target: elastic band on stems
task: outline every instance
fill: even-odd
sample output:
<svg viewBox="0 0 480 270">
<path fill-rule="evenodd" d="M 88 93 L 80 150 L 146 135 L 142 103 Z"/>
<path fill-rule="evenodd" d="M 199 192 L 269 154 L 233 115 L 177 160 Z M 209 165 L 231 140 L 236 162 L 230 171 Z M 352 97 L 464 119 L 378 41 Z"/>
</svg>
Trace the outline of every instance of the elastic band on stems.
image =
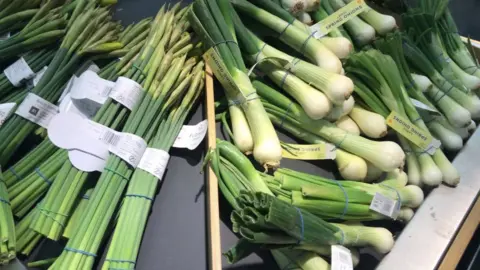
<svg viewBox="0 0 480 270">
<path fill-rule="evenodd" d="M 92 257 L 96 257 L 97 256 L 96 254 L 81 250 L 68 247 L 65 247 L 64 250 L 67 251 L 68 251 L 81 254 L 84 255 Z"/>
<path fill-rule="evenodd" d="M 126 263 L 130 263 L 135 265 L 136 263 L 136 261 L 129 260 L 113 259 L 107 259 L 109 258 L 105 259 L 105 261 L 111 262 Z M 108 269 L 112 269 L 114 268 L 110 268 Z"/>
<path fill-rule="evenodd" d="M 336 150 L 341 148 L 341 146 L 345 140 L 348 135 L 349 135 L 346 131 L 345 134 L 341 141 L 338 143 L 334 144 L 335 147 L 331 150 L 331 152 L 336 151 Z"/>
<path fill-rule="evenodd" d="M 396 189 L 388 185 L 380 183 L 379 185 L 391 190 L 395 191 L 397 195 L 398 204 L 397 205 L 397 210 L 400 211 L 402 203 L 401 197 L 399 191 Z"/>
<path fill-rule="evenodd" d="M 129 181 L 129 177 L 128 179 L 127 177 L 112 169 L 108 168 L 104 168 L 105 171 L 108 171 L 119 176 L 124 180 L 128 182 Z"/>
<path fill-rule="evenodd" d="M 334 180 L 335 182 L 340 188 L 344 194 L 345 198 L 345 204 L 344 209 L 342 215 L 338 218 L 342 219 L 344 218 L 347 212 L 349 203 L 349 199 L 348 195 L 346 191 L 339 181 L 335 180 Z"/>
<path fill-rule="evenodd" d="M 299 215 L 300 219 L 301 231 L 300 230 L 301 234 L 301 238 L 299 239 L 297 244 L 300 244 L 304 239 L 304 222 L 303 215 L 301 211 L 298 207 L 295 207 L 295 208 L 297 211 Z"/>
<path fill-rule="evenodd" d="M 132 66 L 135 70 L 140 71 L 140 73 L 143 75 L 141 76 L 147 77 L 147 74 L 139 67 L 134 63 L 133 62 Z"/>
<path fill-rule="evenodd" d="M 219 45 L 224 44 L 232 43 L 238 46 L 238 43 L 236 41 L 232 40 L 223 40 L 225 41 L 221 41 L 214 44 L 213 45 L 212 47 L 215 47 Z"/>
<path fill-rule="evenodd" d="M 288 22 L 287 26 L 280 32 L 277 38 L 280 39 L 281 36 L 285 33 L 288 28 L 289 27 L 293 24 L 294 20 L 291 21 L 293 22 Z"/>
<path fill-rule="evenodd" d="M 126 194 L 125 197 L 130 197 L 141 198 L 152 201 L 155 199 L 152 198 L 144 195 L 134 194 Z"/>
<path fill-rule="evenodd" d="M 13 166 L 8 169 L 17 179 L 17 180 L 21 180 L 22 178 L 21 176 L 17 174 L 17 173 L 13 167 Z"/>
<path fill-rule="evenodd" d="M 228 106 L 234 106 L 241 105 L 249 101 L 255 100 L 260 98 L 259 97 L 256 92 L 253 92 L 245 96 L 245 100 L 242 101 L 238 100 L 229 100 L 228 102 Z"/>
<path fill-rule="evenodd" d="M 0 197 L 0 202 L 8 205 L 11 205 L 9 201 Z"/>
<path fill-rule="evenodd" d="M 290 112 L 291 108 L 293 104 L 293 101 L 291 101 L 290 104 L 289 104 L 287 109 L 284 113 L 281 119 L 280 128 L 282 128 L 285 120 L 286 120 L 286 118 Z"/>
<path fill-rule="evenodd" d="M 53 184 L 52 183 L 52 181 L 45 176 L 40 170 L 37 166 L 34 171 L 49 185 Z"/>
</svg>

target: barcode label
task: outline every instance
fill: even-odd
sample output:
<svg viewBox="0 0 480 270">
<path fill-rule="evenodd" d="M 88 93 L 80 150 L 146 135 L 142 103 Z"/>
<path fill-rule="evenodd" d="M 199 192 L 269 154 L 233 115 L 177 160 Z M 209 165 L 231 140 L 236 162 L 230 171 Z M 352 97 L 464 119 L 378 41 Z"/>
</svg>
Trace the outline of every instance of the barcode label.
<svg viewBox="0 0 480 270">
<path fill-rule="evenodd" d="M 2 126 L 7 119 L 11 114 L 13 110 L 16 106 L 16 103 L 6 103 L 4 104 L 0 104 L 0 126 Z"/>
<path fill-rule="evenodd" d="M 396 213 L 396 209 L 397 201 L 392 199 L 385 196 L 380 193 L 376 193 L 371 203 L 370 208 L 372 210 L 381 214 L 389 217 L 394 218 Z"/>
<path fill-rule="evenodd" d="M 45 128 L 47 128 L 52 118 L 57 115 L 59 111 L 58 107 L 52 104 L 48 101 L 30 92 L 19 106 L 15 113 L 20 116 Z"/>
<path fill-rule="evenodd" d="M 110 143 L 109 151 L 122 159 L 128 163 L 135 168 L 137 167 L 144 153 L 147 148 L 147 143 L 140 137 L 136 135 L 127 133 L 118 133 L 119 137 L 118 141 L 115 142 L 115 145 Z M 111 139 L 114 141 L 116 139 Z"/>
<path fill-rule="evenodd" d="M 109 145 L 116 146 L 117 146 L 120 139 L 120 135 L 115 133 L 111 131 L 107 131 L 103 136 L 101 140 L 107 144 Z"/>
<path fill-rule="evenodd" d="M 142 100 L 143 96 L 143 91 L 141 85 L 134 81 L 128 78 L 124 77 L 119 77 L 116 82 L 111 91 L 109 96 L 114 100 L 118 102 L 123 105 L 130 110 L 132 110 Z"/>
<path fill-rule="evenodd" d="M 19 87 L 24 81 L 32 79 L 35 75 L 35 74 L 29 66 L 28 64 L 23 57 L 22 57 L 4 70 L 4 73 L 7 78 L 14 86 Z"/>
<path fill-rule="evenodd" d="M 157 177 L 159 181 L 161 181 L 165 172 L 170 157 L 168 152 L 158 149 L 151 148 L 147 148 L 140 161 L 137 168 L 144 170 Z"/>
<path fill-rule="evenodd" d="M 342 246 L 338 245 L 332 245 L 331 248 L 331 270 L 353 270 L 353 263 L 351 254 L 350 250 Z"/>
</svg>

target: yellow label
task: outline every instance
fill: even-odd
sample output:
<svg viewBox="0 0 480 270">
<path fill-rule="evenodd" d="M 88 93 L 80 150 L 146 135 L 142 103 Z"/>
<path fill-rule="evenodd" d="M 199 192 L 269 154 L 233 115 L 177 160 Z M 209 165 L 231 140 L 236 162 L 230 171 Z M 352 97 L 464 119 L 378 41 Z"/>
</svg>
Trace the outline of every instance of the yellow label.
<svg viewBox="0 0 480 270">
<path fill-rule="evenodd" d="M 220 56 L 212 46 L 203 56 L 205 61 L 211 68 L 216 77 L 224 88 L 231 91 L 240 92 L 238 87 L 233 79 L 224 63 Z"/>
<path fill-rule="evenodd" d="M 335 148 L 332 144 L 322 143 L 320 144 L 307 145 L 289 144 L 282 144 L 282 157 L 289 159 L 308 160 L 320 160 L 335 159 L 336 155 L 334 150 Z"/>
<path fill-rule="evenodd" d="M 347 22 L 354 17 L 358 16 L 361 13 L 365 11 L 369 8 L 366 3 L 362 0 L 355 0 L 346 5 L 329 16 L 323 20 L 311 26 L 310 29 L 312 33 L 316 31 L 315 38 L 319 38 L 324 36 L 334 29 L 335 29 Z"/>
<path fill-rule="evenodd" d="M 435 139 L 426 131 L 418 127 L 412 123 L 407 119 L 401 116 L 396 112 L 392 111 L 390 115 L 386 118 L 387 125 L 420 148 L 433 155 L 436 150 L 440 147 L 439 141 Z"/>
</svg>

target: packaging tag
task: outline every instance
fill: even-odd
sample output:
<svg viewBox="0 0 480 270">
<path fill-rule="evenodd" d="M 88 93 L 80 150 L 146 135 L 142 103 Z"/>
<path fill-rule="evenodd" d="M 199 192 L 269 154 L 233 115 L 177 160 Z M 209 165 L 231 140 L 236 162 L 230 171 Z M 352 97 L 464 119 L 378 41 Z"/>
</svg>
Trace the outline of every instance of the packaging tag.
<svg viewBox="0 0 480 270">
<path fill-rule="evenodd" d="M 161 181 L 165 172 L 170 157 L 169 153 L 163 150 L 151 148 L 147 148 L 140 161 L 137 167 L 148 172 L 158 178 L 159 181 Z"/>
<path fill-rule="evenodd" d="M 5 104 L 0 104 L 0 127 L 1 127 L 9 116 L 10 116 L 17 104 L 15 103 L 3 103 Z"/>
<path fill-rule="evenodd" d="M 353 262 L 350 250 L 340 245 L 332 245 L 331 248 L 331 270 L 353 270 Z"/>
<path fill-rule="evenodd" d="M 141 100 L 143 96 L 143 93 L 141 85 L 134 81 L 128 78 L 124 77 L 119 77 L 113 88 L 113 89 L 110 93 L 110 97 L 123 105 L 131 111 Z"/>
<path fill-rule="evenodd" d="M 7 33 L 6 33 L 0 36 L 0 42 L 3 41 L 4 41 L 10 38 L 11 36 L 10 32 L 9 32 Z"/>
<path fill-rule="evenodd" d="M 439 115 L 440 117 L 441 113 L 436 109 L 437 108 L 431 107 L 423 103 L 422 102 L 412 98 L 410 98 L 411 101 L 414 106 L 418 109 L 429 112 L 430 113 L 435 115 Z"/>
<path fill-rule="evenodd" d="M 22 57 L 4 70 L 4 74 L 13 85 L 17 87 L 21 86 L 21 85 L 24 81 L 32 79 L 35 75 L 35 74 L 29 66 L 28 64 L 23 57 Z"/>
<path fill-rule="evenodd" d="M 126 133 L 122 133 L 119 139 L 111 142 L 109 147 L 109 151 L 122 159 L 128 163 L 133 167 L 136 168 L 138 165 L 147 147 L 147 143 L 140 137 L 133 134 Z"/>
<path fill-rule="evenodd" d="M 216 51 L 214 47 L 211 47 L 203 56 L 205 61 L 211 68 L 216 77 L 224 88 L 230 91 L 241 92 L 232 77 L 229 73 L 223 61 Z"/>
<path fill-rule="evenodd" d="M 46 65 L 43 69 L 36 73 L 36 74 L 32 81 L 34 87 L 37 86 L 37 85 L 45 73 L 48 68 Z"/>
<path fill-rule="evenodd" d="M 52 118 L 59 112 L 59 108 L 51 103 L 36 95 L 32 93 L 28 93 L 24 100 L 19 106 L 15 113 L 20 116 L 45 128 L 47 128 Z"/>
<path fill-rule="evenodd" d="M 190 150 L 195 150 L 204 139 L 206 135 L 208 127 L 208 122 L 209 121 L 205 120 L 194 126 L 184 125 L 182 128 L 173 145 L 173 147 L 178 148 L 186 148 Z"/>
<path fill-rule="evenodd" d="M 366 3 L 362 0 L 355 0 L 346 5 L 329 16 L 323 20 L 311 26 L 310 25 L 310 29 L 311 33 L 315 33 L 314 37 L 318 39 L 328 34 L 332 30 L 337 28 L 342 25 L 348 21 L 352 18 L 357 16 L 361 13 L 368 10 L 369 8 Z"/>
<path fill-rule="evenodd" d="M 88 61 L 88 62 L 83 64 L 79 69 L 76 74 L 71 77 L 61 95 L 59 99 L 60 103 L 71 90 L 74 85 L 76 79 L 77 80 L 79 75 L 83 74 L 84 72 L 89 70 L 95 72 L 96 74 L 100 70 L 98 66 L 94 63 L 92 61 Z"/>
<path fill-rule="evenodd" d="M 397 205 L 398 201 L 387 197 L 377 192 L 374 197 L 370 205 L 369 209 L 370 209 L 376 212 L 394 219 L 398 216 L 398 209 Z"/>
<path fill-rule="evenodd" d="M 282 157 L 289 159 L 308 160 L 335 160 L 336 156 L 335 146 L 331 144 L 327 143 L 322 143 L 318 144 L 309 145 L 287 144 L 282 144 Z"/>
<path fill-rule="evenodd" d="M 74 80 L 73 84 L 70 91 L 70 95 L 74 103 L 80 111 L 82 111 L 88 118 L 92 118 L 101 107 L 106 101 L 115 83 L 101 78 L 94 72 L 90 70 L 87 70 L 78 78 Z"/>
<path fill-rule="evenodd" d="M 75 82 L 78 78 L 74 74 L 67 83 L 59 99 L 59 102 L 62 102 L 66 96 L 68 94 L 69 94 Z"/>
<path fill-rule="evenodd" d="M 431 155 L 433 155 L 437 149 L 441 147 L 441 142 L 432 137 L 428 132 L 418 127 L 412 123 L 407 119 L 401 116 L 393 110 L 386 120 L 388 126 L 389 126 L 407 139 Z"/>
</svg>

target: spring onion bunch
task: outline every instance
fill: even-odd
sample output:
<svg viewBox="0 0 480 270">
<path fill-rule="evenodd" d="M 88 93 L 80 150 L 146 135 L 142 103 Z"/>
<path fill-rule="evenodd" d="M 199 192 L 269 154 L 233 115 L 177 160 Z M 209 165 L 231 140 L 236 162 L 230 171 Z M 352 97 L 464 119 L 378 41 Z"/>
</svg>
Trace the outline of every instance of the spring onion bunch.
<svg viewBox="0 0 480 270">
<path fill-rule="evenodd" d="M 67 243 L 66 248 L 50 269 L 64 269 L 70 267 L 83 269 L 92 267 L 95 260 L 95 256 L 102 242 L 106 230 L 119 203 L 124 190 L 134 171 L 133 167 L 116 155 L 110 154 L 106 164 L 106 168 L 98 180 L 86 209 L 74 234 Z M 149 72 L 153 73 L 150 81 L 148 74 L 146 80 L 140 80 L 141 84 L 148 87 L 142 101 L 134 109 L 128 118 L 122 132 L 136 135 L 145 139 L 149 139 L 158 126 L 166 117 L 165 110 L 169 109 L 172 104 L 181 97 L 177 88 L 183 85 L 174 86 L 180 75 L 186 60 L 186 55 L 190 50 L 185 50 L 172 60 L 170 69 L 159 65 L 163 57 L 159 57 L 158 53 L 166 49 L 162 46 L 156 46 L 155 52 Z M 166 39 L 163 32 L 152 26 L 152 36 L 158 36 L 154 40 Z M 172 14 L 178 9 L 178 5 L 171 10 Z M 160 21 L 162 17 L 160 13 L 155 20 Z M 156 75 L 161 76 L 156 79 Z"/>
<path fill-rule="evenodd" d="M 430 134 L 427 127 L 413 105 L 404 86 L 401 73 L 392 57 L 383 54 L 375 50 L 367 50 L 369 51 L 357 53 L 349 59 L 349 65 L 346 71 L 351 73 L 355 77 L 366 83 L 372 91 L 365 89 L 357 88 L 363 91 L 363 101 L 374 111 L 386 117 L 393 111 L 414 122 L 421 129 Z M 412 144 L 409 145 L 414 152 L 420 165 L 421 175 L 421 179 L 424 184 L 435 186 L 443 182 L 454 186 L 458 184 L 460 178 L 458 172 L 448 160 L 440 149 L 436 150 L 433 156 L 426 154 L 425 151 Z M 410 152 L 409 147 L 402 136 L 399 136 L 403 146 Z M 399 42 L 392 42 L 390 46 L 397 44 L 397 49 L 401 47 Z M 383 106 L 377 104 L 383 102 Z"/>
<path fill-rule="evenodd" d="M 62 234 L 69 217 L 72 213 L 74 204 L 86 182 L 93 177 L 91 173 L 83 172 L 74 167 L 68 158 L 62 161 L 61 168 L 46 196 L 42 205 L 42 210 L 32 223 L 31 227 L 42 234 L 51 239 L 58 240 Z M 135 46 L 122 60 L 114 62 L 114 64 L 106 67 L 99 72 L 99 76 L 105 79 L 115 81 L 120 75 L 137 80 L 143 80 L 145 76 L 141 71 L 147 72 L 147 62 L 150 58 L 145 58 L 148 53 L 152 54 L 154 47 L 153 43 L 148 43 L 149 50 L 145 50 L 143 56 L 139 57 L 135 59 L 145 41 L 140 41 L 139 46 Z M 122 129 L 126 119 L 130 113 L 129 109 L 115 100 L 108 98 L 104 105 L 101 107 L 92 120 L 95 122 L 118 131 Z M 149 29 L 149 24 L 139 23 L 128 30 L 129 34 L 123 36 L 134 36 L 145 31 L 145 29 Z M 129 44 L 126 38 L 119 39 L 125 44 Z M 141 57 L 148 59 L 142 62 Z M 133 60 L 137 69 L 133 68 Z M 160 42 L 157 40 L 151 42 Z"/>
<path fill-rule="evenodd" d="M 416 186 L 406 186 L 406 175 L 400 174 L 397 179 L 388 179 L 385 183 L 375 184 L 362 183 L 351 181 L 336 181 L 283 168 L 276 171 L 274 176 L 264 175 L 263 177 L 274 194 L 280 199 L 300 208 L 308 211 L 324 219 L 340 219 L 350 221 L 361 221 L 383 219 L 389 218 L 368 209 L 376 193 L 379 193 L 395 201 L 400 200 L 400 205 L 397 219 L 404 222 L 409 222 L 411 208 L 418 208 L 423 200 L 424 196 L 422 190 Z"/>
<path fill-rule="evenodd" d="M 153 201 L 160 179 L 153 175 L 141 169 L 136 169 L 131 179 L 122 204 L 112 241 L 109 247 L 103 269 L 120 268 L 131 268 L 135 266 L 142 237 L 147 220 Z M 154 138 L 149 142 L 149 147 L 167 152 L 172 146 L 181 129 L 184 122 L 189 112 L 202 92 L 203 84 L 204 65 L 201 61 L 194 68 L 190 74 L 184 78 L 180 78 L 180 83 L 177 89 L 186 92 L 181 103 L 174 107 L 168 116 L 162 120 L 157 131 L 153 133 Z"/>
<path fill-rule="evenodd" d="M 36 214 L 38 213 L 38 207 L 34 207 L 36 208 L 31 209 L 29 213 L 18 222 L 15 227 L 15 233 L 17 237 L 17 241 L 16 252 L 28 256 L 39 243 L 43 238 L 43 236 L 29 227 L 31 222 Z"/>
<path fill-rule="evenodd" d="M 367 6 L 366 11 L 362 12 L 359 16 L 370 25 L 372 26 L 379 35 L 384 35 L 394 30 L 397 26 L 395 18 L 391 16 L 382 14 L 373 9 Z M 346 3 L 350 3 L 351 2 L 355 0 L 342 0 Z"/>
<path fill-rule="evenodd" d="M 37 85 L 31 92 L 52 103 L 57 101 L 61 94 L 62 86 L 66 83 L 73 73 L 83 57 L 91 53 L 108 52 L 122 47 L 122 43 L 114 42 L 117 36 L 113 35 L 103 36 L 109 28 L 102 27 L 106 24 L 110 25 L 115 28 L 117 24 L 109 21 L 108 10 L 101 8 L 95 8 L 95 2 L 88 2 L 84 10 L 82 5 L 78 4 L 74 12 L 80 10 L 81 13 L 72 25 L 50 65 Z M 37 124 L 25 119 L 18 115 L 13 115 L 4 125 L 0 131 L 0 137 L 2 141 L 0 148 L 2 152 L 0 163 L 5 165 L 19 146 L 26 138 L 30 134 L 37 128 Z"/>
<path fill-rule="evenodd" d="M 0 35 L 10 35 L 20 30 L 28 24 L 28 23 L 39 10 L 40 0 L 35 0 L 31 1 L 22 1 L 26 3 L 15 8 L 6 8 L 7 1 L 3 1 L 1 4 L 0 10 L 2 10 L 0 16 Z M 17 5 L 20 3 L 13 3 L 13 1 L 9 4 L 11 5 L 13 4 Z"/>
<path fill-rule="evenodd" d="M 411 9 L 407 13 L 402 15 L 405 28 L 408 34 L 416 43 L 423 52 L 435 66 L 438 71 L 443 75 L 454 85 L 458 88 L 465 91 L 474 90 L 480 87 L 480 78 L 467 73 L 458 66 L 449 56 L 440 37 L 440 27 L 435 23 L 434 16 L 430 11 L 424 11 L 415 9 Z"/>
<path fill-rule="evenodd" d="M 377 142 L 369 140 L 359 136 L 351 134 L 343 130 L 338 128 L 333 124 L 325 120 L 313 120 L 308 117 L 300 106 L 283 95 L 276 90 L 259 81 L 254 81 L 254 85 L 262 99 L 272 122 L 281 129 L 283 128 L 283 123 L 289 123 L 302 130 L 308 131 L 320 137 L 342 149 L 352 154 L 362 158 L 370 162 L 382 170 L 387 172 L 392 171 L 403 166 L 404 162 L 405 154 L 398 144 L 388 141 Z"/>
<path fill-rule="evenodd" d="M 18 12 L 38 8 L 40 5 L 42 1 L 38 0 L 29 0 L 25 1 L 20 1 L 22 2 L 14 1 L 4 1 L 0 2 L 0 8 L 1 10 L 0 15 L 0 19 L 2 19 Z"/>
<path fill-rule="evenodd" d="M 232 3 L 236 10 L 248 17 L 252 17 L 257 21 L 266 26 L 277 34 L 277 38 L 303 55 L 315 64 L 331 72 L 340 74 L 342 69 L 342 65 L 338 57 L 320 41 L 316 39 L 305 29 L 305 25 L 303 23 L 299 22 L 295 24 L 295 19 L 289 13 L 275 13 L 275 15 L 271 13 L 273 9 L 263 9 L 251 3 L 244 0 L 231 0 Z M 254 1 L 259 5 L 265 5 L 267 1 Z M 287 21 L 288 18 L 292 19 Z M 299 24 L 301 26 L 295 26 Z"/>
<path fill-rule="evenodd" d="M 15 258 L 16 250 L 16 244 L 15 225 L 12 213 L 11 204 L 8 195 L 6 186 L 3 177 L 2 173 L 0 171 L 0 236 L 2 240 L 0 244 L 0 265 L 8 264 L 8 262 Z"/>
<path fill-rule="evenodd" d="M 63 235 L 64 238 L 69 239 L 74 234 L 77 224 L 81 223 L 81 219 L 80 219 L 84 212 L 87 207 L 91 195 L 93 191 L 93 189 L 88 189 L 88 190 L 84 192 L 74 210 L 64 230 Z"/>
<path fill-rule="evenodd" d="M 266 114 L 262 104 L 256 95 L 255 89 L 252 85 L 246 73 L 246 67 L 239 48 L 236 42 L 235 30 L 230 16 L 231 5 L 226 1 L 222 1 L 218 4 L 213 0 L 199 0 L 194 2 L 193 7 L 190 13 L 190 21 L 195 31 L 201 36 L 204 43 L 209 47 L 214 47 L 214 51 L 219 55 L 227 70 L 226 71 L 233 81 L 234 86 L 225 86 L 226 95 L 230 103 L 235 104 L 237 109 L 236 114 L 232 114 L 232 122 L 242 121 L 245 128 L 247 123 L 253 139 L 253 154 L 256 160 L 265 166 L 278 167 L 281 159 L 281 148 L 280 143 L 273 127 Z"/>
</svg>

